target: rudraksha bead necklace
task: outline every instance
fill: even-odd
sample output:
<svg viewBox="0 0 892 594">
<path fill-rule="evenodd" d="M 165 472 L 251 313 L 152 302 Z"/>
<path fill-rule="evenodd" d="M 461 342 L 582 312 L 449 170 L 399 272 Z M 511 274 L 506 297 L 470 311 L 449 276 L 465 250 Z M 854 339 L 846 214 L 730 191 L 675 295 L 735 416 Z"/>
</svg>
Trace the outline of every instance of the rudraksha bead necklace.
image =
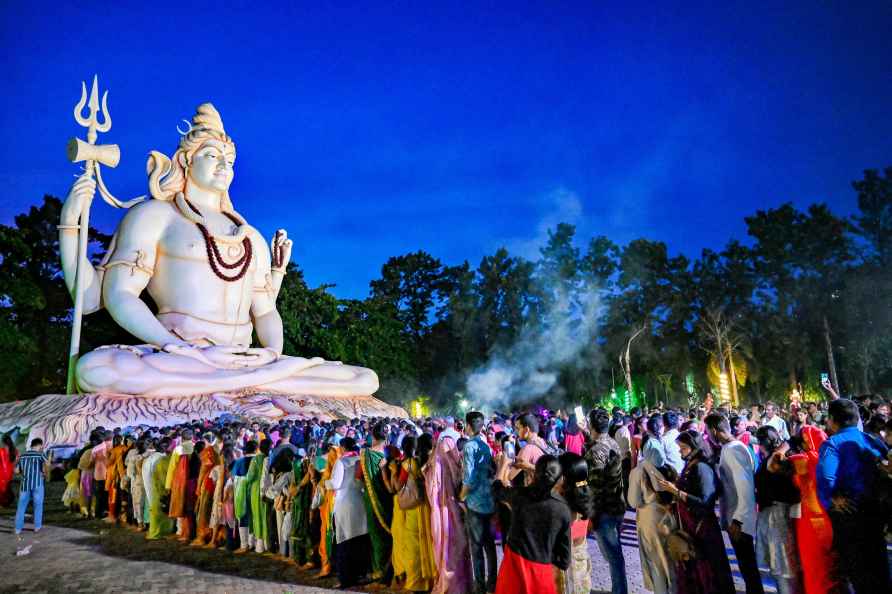
<svg viewBox="0 0 892 594">
<path fill-rule="evenodd" d="M 194 222 L 202 234 L 204 238 L 209 264 L 212 270 L 217 277 L 226 282 L 235 282 L 243 278 L 250 266 L 253 256 L 252 245 L 249 237 L 245 236 L 241 242 L 243 253 L 239 259 L 231 263 L 226 262 L 221 254 L 215 238 L 203 223 L 204 218 L 200 211 L 187 199 L 183 196 L 183 201 L 200 220 L 196 220 L 184 214 Z M 232 221 L 235 225 L 240 226 L 241 222 L 231 213 L 223 211 L 223 214 Z M 238 269 L 233 276 L 227 275 L 219 267 L 230 270 Z"/>
</svg>

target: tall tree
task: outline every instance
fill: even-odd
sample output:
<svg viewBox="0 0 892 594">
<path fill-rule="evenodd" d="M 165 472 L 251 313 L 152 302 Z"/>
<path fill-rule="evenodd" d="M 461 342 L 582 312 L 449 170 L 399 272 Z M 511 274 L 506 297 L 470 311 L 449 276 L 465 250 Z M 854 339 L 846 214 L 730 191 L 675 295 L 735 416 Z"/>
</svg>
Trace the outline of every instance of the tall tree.
<svg viewBox="0 0 892 594">
<path fill-rule="evenodd" d="M 855 229 L 868 243 L 870 247 L 870 255 L 880 267 L 887 267 L 892 266 L 892 167 L 886 167 L 882 174 L 876 170 L 871 169 L 865 170 L 863 179 L 852 183 L 853 187 L 858 195 L 858 201 L 859 213 L 854 216 Z"/>
<path fill-rule="evenodd" d="M 278 298 L 277 306 L 283 321 L 284 345 L 284 352 L 306 356 L 318 356 L 331 360 L 345 360 L 345 347 L 336 331 L 339 314 L 339 304 L 337 298 L 327 291 L 334 285 L 325 285 L 312 289 L 307 285 L 302 270 L 293 262 L 289 264 Z"/>
<path fill-rule="evenodd" d="M 498 348 L 505 348 L 516 340 L 525 324 L 533 317 L 531 312 L 538 308 L 539 293 L 535 289 L 534 272 L 535 268 L 534 264 L 518 257 L 512 257 L 505 248 L 500 248 L 491 256 L 483 257 L 477 271 L 475 287 L 478 304 L 477 314 L 480 350 L 479 355 L 482 360 Z"/>
<path fill-rule="evenodd" d="M 39 207 L 31 207 L 28 212 L 15 217 L 15 226 L 0 226 L 0 352 L 3 356 L 3 371 L 0 375 L 0 398 L 11 399 L 44 393 L 65 392 L 65 365 L 70 333 L 70 313 L 72 302 L 61 276 L 57 226 L 61 211 L 61 200 L 47 195 Z M 96 345 L 96 329 L 106 329 L 107 314 L 94 314 L 85 320 L 81 349 Z M 91 257 L 97 262 L 111 238 L 91 228 Z M 107 337 L 113 341 L 123 333 L 118 329 Z"/>
<path fill-rule="evenodd" d="M 443 264 L 424 250 L 390 258 L 382 268 L 382 277 L 371 282 L 372 299 L 393 305 L 401 322 L 404 324 L 405 330 L 417 344 L 431 326 L 439 291 L 442 287 Z"/>
<path fill-rule="evenodd" d="M 834 316 L 840 310 L 833 304 L 842 287 L 846 266 L 853 260 L 848 223 L 830 212 L 826 205 L 816 203 L 803 213 L 788 203 L 776 209 L 761 211 L 746 219 L 749 234 L 756 240 L 753 250 L 755 271 L 759 278 L 759 294 L 766 323 L 772 325 L 766 345 L 783 346 L 777 354 L 785 364 L 789 388 L 796 387 L 803 376 L 810 378 L 829 366 L 832 374 L 836 376 L 830 330 L 836 323 Z M 823 361 L 814 354 L 824 352 Z M 763 354 L 764 360 L 773 360 Z"/>
</svg>

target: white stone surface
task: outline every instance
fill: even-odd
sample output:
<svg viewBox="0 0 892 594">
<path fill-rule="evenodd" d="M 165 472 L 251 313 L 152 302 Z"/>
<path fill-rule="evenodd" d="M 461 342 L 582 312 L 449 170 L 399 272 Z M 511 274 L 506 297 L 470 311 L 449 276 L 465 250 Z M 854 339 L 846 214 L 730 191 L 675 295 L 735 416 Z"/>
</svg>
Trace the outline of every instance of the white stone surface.
<svg viewBox="0 0 892 594">
<path fill-rule="evenodd" d="M 371 396 L 354 396 L 348 397 L 274 394 L 257 392 L 192 395 L 178 398 L 104 394 L 68 395 L 44 395 L 32 400 L 0 404 L 0 432 L 7 432 L 17 427 L 29 433 L 29 438 L 41 437 L 47 445 L 80 445 L 86 442 L 91 431 L 100 426 L 108 428 L 144 425 L 160 427 L 202 419 L 212 419 L 226 413 L 253 419 L 276 420 L 290 418 L 305 419 L 315 417 L 325 420 L 380 416 L 405 417 L 406 413 L 402 408 L 390 405 Z"/>
</svg>

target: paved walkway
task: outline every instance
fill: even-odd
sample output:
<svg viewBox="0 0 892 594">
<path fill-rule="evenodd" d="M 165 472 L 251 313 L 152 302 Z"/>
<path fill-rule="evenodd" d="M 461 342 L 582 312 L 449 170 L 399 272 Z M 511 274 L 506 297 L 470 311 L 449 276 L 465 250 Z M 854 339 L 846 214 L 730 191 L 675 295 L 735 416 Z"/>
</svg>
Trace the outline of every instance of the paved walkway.
<svg viewBox="0 0 892 594">
<path fill-rule="evenodd" d="M 0 593 L 21 594 L 42 593 L 77 594 L 190 594 L 203 593 L 226 594 L 332 594 L 334 590 L 239 577 L 235 575 L 205 572 L 186 565 L 156 561 L 139 561 L 106 555 L 89 532 L 48 525 L 39 533 L 26 532 L 24 542 L 18 543 L 13 534 L 11 518 L 0 518 L 0 589 Z M 629 593 L 636 594 L 648 592 L 643 586 L 634 520 L 634 515 L 629 513 L 622 538 L 629 583 Z M 593 565 L 593 587 L 596 592 L 610 592 L 609 569 L 593 539 L 590 543 Z M 732 549 L 728 548 L 739 591 L 743 592 L 743 583 L 738 573 Z M 31 544 L 31 554 L 15 557 L 16 549 Z"/>
<path fill-rule="evenodd" d="M 208 593 L 219 594 L 335 594 L 335 590 L 242 578 L 237 576 L 200 571 L 188 566 L 154 561 L 136 561 L 112 557 L 103 553 L 88 533 L 72 529 L 46 525 L 38 534 L 27 531 L 22 543 L 17 543 L 10 520 L 2 517 L 0 524 L 0 591 L 4 594 L 194 594 Z M 16 548 L 32 544 L 30 555 L 15 556 Z"/>
</svg>

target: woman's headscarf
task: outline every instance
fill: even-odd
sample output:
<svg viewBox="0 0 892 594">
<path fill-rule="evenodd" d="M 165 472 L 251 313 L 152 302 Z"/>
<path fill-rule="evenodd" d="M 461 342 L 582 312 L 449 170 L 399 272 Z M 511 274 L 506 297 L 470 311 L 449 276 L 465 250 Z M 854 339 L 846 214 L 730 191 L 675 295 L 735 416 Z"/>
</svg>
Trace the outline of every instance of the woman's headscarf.
<svg viewBox="0 0 892 594">
<path fill-rule="evenodd" d="M 800 436 L 806 449 L 806 454 L 811 458 L 817 459 L 819 455 L 820 446 L 829 438 L 826 433 L 816 426 L 806 425 L 801 428 Z"/>
</svg>

